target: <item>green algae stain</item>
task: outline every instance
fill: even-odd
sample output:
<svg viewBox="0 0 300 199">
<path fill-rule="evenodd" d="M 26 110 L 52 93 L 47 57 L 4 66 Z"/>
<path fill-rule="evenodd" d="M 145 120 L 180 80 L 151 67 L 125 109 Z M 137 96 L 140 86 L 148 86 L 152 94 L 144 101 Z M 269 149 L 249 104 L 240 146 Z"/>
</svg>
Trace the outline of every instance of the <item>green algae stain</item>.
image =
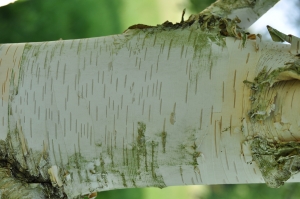
<svg viewBox="0 0 300 199">
<path fill-rule="evenodd" d="M 137 143 L 138 147 L 142 148 L 141 149 L 145 148 L 145 137 L 146 125 L 142 122 L 138 122 L 138 130 Z"/>
<path fill-rule="evenodd" d="M 164 130 L 161 134 L 161 140 L 163 149 L 163 153 L 167 152 L 166 151 L 166 147 L 167 137 L 167 132 L 165 131 Z"/>
</svg>

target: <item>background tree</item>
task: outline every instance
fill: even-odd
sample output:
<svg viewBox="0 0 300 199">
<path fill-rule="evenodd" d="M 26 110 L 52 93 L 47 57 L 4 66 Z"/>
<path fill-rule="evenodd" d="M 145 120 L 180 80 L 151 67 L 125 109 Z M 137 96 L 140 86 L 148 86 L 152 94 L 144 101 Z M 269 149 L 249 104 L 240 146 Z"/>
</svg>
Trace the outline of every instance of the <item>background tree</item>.
<svg viewBox="0 0 300 199">
<path fill-rule="evenodd" d="M 97 1 L 91 0 L 82 1 L 78 0 L 68 0 L 64 1 L 54 0 L 46 0 L 42 1 L 36 0 L 32 0 L 28 1 L 19 1 L 0 8 L 0 29 L 6 31 L 1 31 L 0 36 L 0 43 L 7 43 L 28 42 L 47 41 L 62 39 L 72 39 L 94 37 L 119 33 L 123 31 L 120 26 L 120 18 L 119 13 L 122 5 L 122 1 L 110 0 L 112 1 L 101 0 Z"/>
</svg>

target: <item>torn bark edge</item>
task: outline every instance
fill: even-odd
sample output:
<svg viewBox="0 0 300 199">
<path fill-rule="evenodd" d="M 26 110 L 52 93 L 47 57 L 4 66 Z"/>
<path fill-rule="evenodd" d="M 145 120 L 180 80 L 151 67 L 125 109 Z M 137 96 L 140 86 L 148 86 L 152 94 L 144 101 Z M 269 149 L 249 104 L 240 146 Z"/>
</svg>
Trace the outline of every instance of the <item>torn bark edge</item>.
<svg viewBox="0 0 300 199">
<path fill-rule="evenodd" d="M 181 16 L 181 21 L 178 23 L 173 24 L 172 22 L 166 21 L 160 25 L 155 26 L 151 26 L 143 24 L 136 24 L 131 26 L 126 29 L 123 33 L 127 32 L 128 30 L 137 29 L 141 30 L 146 29 L 157 28 L 161 27 L 162 28 L 167 28 L 174 29 L 183 28 L 189 26 L 190 26 L 195 22 L 193 21 L 184 21 L 184 17 L 186 9 L 184 9 Z"/>
<path fill-rule="evenodd" d="M 252 34 L 246 32 L 241 28 L 237 25 L 242 21 L 237 17 L 233 19 L 225 18 L 212 14 L 208 12 L 203 12 L 195 17 L 195 15 L 191 15 L 188 20 L 184 21 L 185 8 L 181 17 L 181 22 L 173 24 L 172 22 L 166 21 L 163 24 L 155 26 L 151 26 L 142 24 L 136 24 L 131 26 L 126 30 L 122 33 L 126 33 L 131 30 L 136 30 L 149 31 L 151 34 L 155 31 L 164 31 L 179 29 L 190 28 L 195 30 L 199 29 L 204 32 L 209 33 L 215 34 L 222 37 L 233 37 L 237 39 L 242 40 L 242 46 L 244 46 L 247 40 L 256 40 L 258 35 Z"/>
</svg>

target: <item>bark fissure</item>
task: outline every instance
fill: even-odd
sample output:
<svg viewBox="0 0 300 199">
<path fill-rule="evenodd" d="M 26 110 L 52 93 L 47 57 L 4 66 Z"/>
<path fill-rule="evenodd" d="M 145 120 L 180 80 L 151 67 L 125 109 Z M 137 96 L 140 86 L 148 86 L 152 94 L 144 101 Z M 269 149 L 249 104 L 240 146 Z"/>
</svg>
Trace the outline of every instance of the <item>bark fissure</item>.
<svg viewBox="0 0 300 199">
<path fill-rule="evenodd" d="M 5 198 L 65 198 L 66 196 L 61 189 L 57 188 L 53 184 L 50 180 L 48 173 L 48 168 L 49 164 L 47 154 L 45 153 L 34 152 L 31 150 L 23 151 L 24 148 L 16 143 L 22 143 L 18 130 L 8 133 L 6 141 L 0 140 L 0 175 L 3 180 L 0 184 L 0 188 L 2 191 L 1 196 Z M 17 192 L 13 195 L 12 192 Z M 25 148 L 27 148 L 26 143 L 25 144 Z M 17 195 L 21 193 L 21 196 Z"/>
</svg>

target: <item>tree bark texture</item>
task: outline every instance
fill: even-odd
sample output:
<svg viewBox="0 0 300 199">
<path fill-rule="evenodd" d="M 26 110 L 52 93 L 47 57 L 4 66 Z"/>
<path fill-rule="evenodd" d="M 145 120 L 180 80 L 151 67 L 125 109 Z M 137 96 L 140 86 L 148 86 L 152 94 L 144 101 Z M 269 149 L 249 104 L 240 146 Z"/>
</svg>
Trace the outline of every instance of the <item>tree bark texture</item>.
<svg viewBox="0 0 300 199">
<path fill-rule="evenodd" d="M 298 157 L 294 149 L 298 147 L 299 131 L 298 80 L 298 57 L 292 52 L 290 44 L 282 44 L 261 41 L 260 36 L 248 35 L 236 25 L 238 19 L 229 19 L 205 13 L 191 19 L 174 24 L 167 22 L 156 27 L 152 27 L 139 24 L 131 27 L 123 34 L 105 37 L 84 39 L 22 44 L 1 44 L 0 49 L 1 100 L 0 109 L 0 140 L 1 170 L 0 175 L 20 181 L 24 189 L 40 194 L 45 198 L 52 196 L 73 198 L 100 191 L 123 188 L 155 186 L 161 188 L 172 185 L 257 183 L 266 181 L 270 186 L 278 187 L 285 181 L 299 181 L 299 177 L 285 174 L 277 169 L 271 171 L 266 165 L 264 157 L 276 159 L 272 169 L 284 165 L 284 172 L 297 173 Z M 6 184 L 0 181 L 0 188 L 2 193 Z M 292 146 L 286 147 L 287 141 L 294 141 Z M 262 152 L 257 150 L 262 145 Z M 284 154 L 277 152 L 284 150 Z"/>
</svg>

